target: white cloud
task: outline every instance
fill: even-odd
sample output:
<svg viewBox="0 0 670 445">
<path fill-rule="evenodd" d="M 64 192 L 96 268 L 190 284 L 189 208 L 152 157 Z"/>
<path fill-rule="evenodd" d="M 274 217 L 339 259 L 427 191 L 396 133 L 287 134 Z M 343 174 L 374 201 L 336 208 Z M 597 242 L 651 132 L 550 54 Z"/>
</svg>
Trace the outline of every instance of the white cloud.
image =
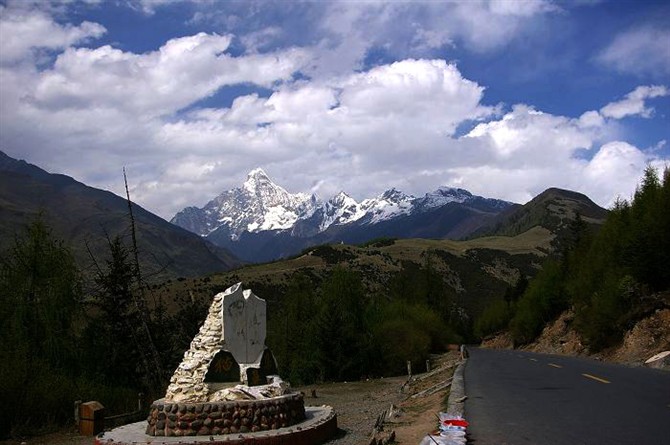
<svg viewBox="0 0 670 445">
<path fill-rule="evenodd" d="M 250 32 L 240 37 L 241 42 L 248 52 L 259 52 L 272 45 L 276 39 L 278 39 L 283 33 L 282 29 L 277 26 L 270 26 L 257 31 Z"/>
<path fill-rule="evenodd" d="M 579 120 L 544 113 L 524 105 L 516 105 L 511 112 L 507 113 L 502 119 L 478 125 L 468 134 L 464 138 L 476 139 L 487 147 L 490 155 L 505 165 L 545 165 L 550 166 L 558 159 L 569 160 L 576 149 L 590 149 L 599 132 L 581 127 Z"/>
<path fill-rule="evenodd" d="M 47 14 L 39 10 L 13 9 L 0 5 L 0 63 L 14 63 L 33 56 L 33 51 L 40 49 L 58 50 L 79 43 L 102 36 L 106 31 L 105 27 L 99 24 L 86 21 L 77 26 L 58 24 Z"/>
<path fill-rule="evenodd" d="M 621 141 L 613 141 L 602 146 L 593 158 L 584 168 L 583 175 L 580 175 L 580 187 L 588 191 L 590 197 L 605 206 L 611 206 L 617 197 L 629 199 L 640 180 L 642 172 L 651 159 L 640 150 L 632 145 Z"/>
<path fill-rule="evenodd" d="M 284 83 L 267 99 L 254 94 L 236 98 L 229 108 L 196 109 L 177 120 L 173 111 L 216 90 L 206 74 L 208 63 L 218 66 L 217 52 L 226 45 L 226 37 L 199 35 L 171 41 L 158 51 L 138 56 L 105 47 L 94 50 L 66 50 L 51 71 L 33 74 L 33 83 L 23 86 L 34 100 L 25 102 L 21 93 L 6 105 L 14 110 L 5 127 L 12 130 L 2 138 L 22 141 L 18 149 L 30 153 L 32 146 L 53 146 L 53 151 L 36 153 L 35 161 L 55 170 L 72 174 L 88 183 L 122 192 L 119 171 L 124 164 L 129 171 L 134 199 L 168 219 L 186 205 L 201 205 L 223 190 L 239 185 L 248 170 L 260 165 L 290 191 L 304 191 L 315 187 L 324 198 L 343 190 L 360 199 L 394 186 L 419 195 L 442 185 L 457 185 L 484 195 L 524 202 L 550 185 L 581 190 L 605 205 L 617 194 L 626 192 L 630 181 L 620 178 L 638 178 L 645 154 L 630 145 L 618 152 L 607 143 L 600 148 L 596 143 L 607 135 L 608 124 L 594 111 L 576 119 L 549 114 L 519 103 L 501 117 L 498 108 L 481 105 L 485 88 L 463 77 L 457 67 L 442 60 L 406 60 L 319 82 L 304 81 Z M 464 137 L 455 137 L 455 130 L 461 123 L 482 120 Z M 597 152 L 590 161 L 575 155 L 583 150 Z M 19 84 L 26 80 L 4 74 L 5 83 Z M 625 176 L 609 173 L 608 168 L 625 168 Z M 111 95 L 109 90 L 124 79 L 123 88 Z M 621 153 L 622 167 L 611 164 L 617 153 Z M 176 86 L 166 80 L 175 69 Z M 169 60 L 186 58 L 173 66 Z M 57 73 L 62 84 L 50 79 Z M 189 84 L 188 93 L 178 88 Z"/>
<path fill-rule="evenodd" d="M 168 5 L 177 1 L 175 0 L 129 0 L 128 3 L 131 7 L 139 10 L 148 15 L 153 15 L 156 11 L 156 10 L 162 6 Z"/>
<path fill-rule="evenodd" d="M 549 1 L 540 0 L 522 1 L 496 0 L 491 0 L 489 3 L 489 10 L 493 13 L 505 16 L 517 16 L 528 17 L 547 12 L 554 12 L 560 9 Z"/>
<path fill-rule="evenodd" d="M 599 127 L 603 126 L 605 122 L 602 115 L 598 111 L 592 110 L 584 113 L 580 116 L 579 121 L 579 125 L 584 128 L 595 127 Z"/>
<path fill-rule="evenodd" d="M 617 119 L 621 119 L 625 117 L 638 115 L 647 118 L 651 117 L 654 108 L 647 107 L 645 101 L 651 99 L 659 97 L 668 96 L 670 92 L 667 87 L 658 85 L 652 86 L 640 86 L 630 93 L 625 96 L 622 100 L 610 103 L 600 109 L 601 116 Z"/>
<path fill-rule="evenodd" d="M 560 153 L 554 155 L 553 163 L 546 159 L 529 159 L 525 164 L 505 165 L 493 163 L 455 168 L 450 172 L 455 183 L 461 184 L 473 192 L 488 196 L 497 196 L 520 203 L 525 203 L 550 186 L 583 192 L 601 206 L 610 207 L 617 197 L 630 198 L 647 164 L 657 162 L 656 158 L 651 158 L 639 149 L 625 142 L 613 141 L 600 146 L 591 160 L 583 160 L 572 158 Z"/>
<path fill-rule="evenodd" d="M 553 186 L 583 192 L 601 205 L 610 206 L 618 195 L 627 198 L 634 189 L 646 164 L 659 159 L 628 143 L 614 140 L 598 146 L 598 141 L 602 139 L 606 126 L 597 112 L 589 112 L 576 119 L 542 113 L 524 106 L 515 106 L 512 111 L 499 120 L 479 125 L 461 139 L 473 139 L 473 145 L 489 152 L 491 161 L 476 163 L 451 169 L 452 180 L 483 196 L 503 196 L 507 199 L 525 202 L 549 186 Z M 589 158 L 576 155 L 585 149 L 594 154 Z"/>
<path fill-rule="evenodd" d="M 483 51 L 510 42 L 529 18 L 554 11 L 547 2 L 528 2 L 516 9 L 494 2 L 460 2 L 456 3 L 422 3 L 414 10 L 405 3 L 336 3 L 323 6 L 329 12 L 321 23 L 322 39 L 314 46 L 270 51 L 272 39 L 286 38 L 285 30 L 266 28 L 242 41 L 250 51 L 236 57 L 229 54 L 232 36 L 202 33 L 168 40 L 157 50 L 139 54 L 109 46 L 72 48 L 96 33 L 78 26 L 57 24 L 42 12 L 58 38 L 50 42 L 41 30 L 29 45 L 10 44 L 21 59 L 36 46 L 60 51 L 51 67 L 40 70 L 33 64 L 0 64 L 0 148 L 51 170 L 69 174 L 89 184 L 122 193 L 121 166 L 127 166 L 134 200 L 167 218 L 187 205 L 201 205 L 223 190 L 240 185 L 248 171 L 259 165 L 290 191 L 317 190 L 324 198 L 344 190 L 360 200 L 394 186 L 409 193 L 421 194 L 443 185 L 458 185 L 479 194 L 524 202 L 550 185 L 580 190 L 605 205 L 617 194 L 629 194 L 646 161 L 654 161 L 656 154 L 644 152 L 614 136 L 614 121 L 630 115 L 650 116 L 648 100 L 668 93 L 665 87 L 641 86 L 621 100 L 576 118 L 551 114 L 521 103 L 504 112 L 485 103 L 485 86 L 465 77 L 456 65 L 440 59 L 409 58 L 363 70 L 362 61 L 369 48 L 404 43 L 406 49 L 465 43 Z M 273 91 L 269 97 L 253 94 L 237 97 L 228 108 L 191 108 L 224 87 L 243 83 L 261 85 Z M 396 35 L 387 29 L 405 18 L 417 23 Z M 314 78 L 294 80 L 296 70 L 318 73 Z M 466 136 L 456 136 L 471 127 Z"/>
<path fill-rule="evenodd" d="M 300 66 L 304 54 L 297 50 L 289 50 L 281 53 L 240 57 L 231 57 L 225 53 L 232 37 L 200 33 L 193 36 L 172 39 L 156 51 L 144 54 L 127 53 L 106 45 L 95 49 L 83 48 L 70 48 L 58 57 L 52 69 L 41 74 L 39 81 L 31 98 L 37 106 L 55 110 L 65 108 L 87 109 L 95 103 L 136 113 L 144 118 L 161 115 L 168 115 L 202 98 L 209 96 L 223 86 L 248 82 L 269 87 L 276 81 L 289 79 Z"/>
<path fill-rule="evenodd" d="M 487 51 L 504 46 L 519 34 L 524 25 L 528 23 L 533 17 L 560 11 L 558 7 L 550 2 L 541 0 L 533 1 L 520 1 L 493 0 L 489 1 L 479 1 L 455 2 L 454 12 L 444 8 L 438 18 L 448 20 L 456 35 L 463 39 L 468 46 L 477 51 Z"/>
<path fill-rule="evenodd" d="M 433 145 L 443 145 L 459 122 L 490 115 L 494 110 L 480 105 L 483 89 L 475 83 L 463 78 L 455 67 L 443 61 L 407 60 L 334 80 L 329 84 L 301 83 L 281 88 L 267 99 L 253 95 L 237 98 L 228 110 L 199 110 L 184 120 L 162 126 L 161 144 L 173 146 L 175 150 L 202 153 L 204 162 L 214 151 L 222 159 L 226 159 L 229 174 L 243 174 L 237 167 L 251 169 L 253 163 L 267 167 L 275 165 L 280 173 L 278 179 L 300 184 L 313 184 L 321 182 L 321 193 L 337 192 L 342 188 L 362 196 L 369 192 L 369 183 L 359 180 L 379 168 L 379 157 L 387 156 L 390 162 L 400 161 L 404 170 L 433 163 Z M 404 180 L 394 166 L 383 174 L 383 180 Z M 222 173 L 218 171 L 205 180 L 210 181 Z"/>
<path fill-rule="evenodd" d="M 218 144 L 217 151 L 226 162 L 199 179 L 204 184 L 210 184 L 223 174 L 228 176 L 228 182 L 212 190 L 210 197 L 241 182 L 246 171 L 260 164 L 280 183 L 294 191 L 306 191 L 318 183 L 317 192 L 327 197 L 343 189 L 360 199 L 394 186 L 411 193 L 421 194 L 444 184 L 461 186 L 484 195 L 524 202 L 550 185 L 582 191 L 603 205 L 609 205 L 616 195 L 631 191 L 649 157 L 640 150 L 622 142 L 599 145 L 599 141 L 607 137 L 608 125 L 595 110 L 576 119 L 544 113 L 526 105 L 517 105 L 503 116 L 477 125 L 465 136 L 456 139 L 452 130 L 460 123 L 472 119 L 493 118 L 497 110 L 481 105 L 483 87 L 463 78 L 457 68 L 442 61 L 407 60 L 338 79 L 328 84 L 303 83 L 284 87 L 265 100 L 254 95 L 238 98 L 229 110 L 203 110 L 180 122 L 163 127 L 166 141 L 179 142 L 178 152 L 187 148 L 202 154 L 201 163 L 205 164 L 212 146 Z M 594 153 L 589 161 L 580 155 L 585 151 Z M 621 154 L 621 165 L 613 165 L 617 153 Z M 165 166 L 166 174 L 174 168 Z"/>
<path fill-rule="evenodd" d="M 647 75 L 657 78 L 665 77 L 670 74 L 670 28 L 654 26 L 644 26 L 631 29 L 618 34 L 610 45 L 599 54 L 598 60 L 602 63 L 622 72 L 640 75 Z"/>
</svg>

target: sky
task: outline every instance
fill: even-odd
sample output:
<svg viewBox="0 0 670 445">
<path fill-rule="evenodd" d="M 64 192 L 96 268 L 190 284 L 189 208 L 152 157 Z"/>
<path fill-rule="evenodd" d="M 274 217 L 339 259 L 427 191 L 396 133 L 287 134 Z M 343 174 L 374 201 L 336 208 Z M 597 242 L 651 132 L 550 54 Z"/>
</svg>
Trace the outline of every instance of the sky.
<svg viewBox="0 0 670 445">
<path fill-rule="evenodd" d="M 0 149 L 11 156 L 124 196 L 123 167 L 127 172 L 131 196 L 138 204 L 168 220 L 185 206 L 202 206 L 222 191 L 241 186 L 250 170 L 261 166 L 274 181 L 291 192 L 315 193 L 324 200 L 343 190 L 358 201 L 394 188 L 419 197 L 442 186 L 464 188 L 477 195 L 524 203 L 551 186 L 582 192 L 606 208 L 618 198 L 630 199 L 647 165 L 663 168 L 670 162 L 670 1 L 569 0 L 327 1 L 0 0 Z"/>
</svg>

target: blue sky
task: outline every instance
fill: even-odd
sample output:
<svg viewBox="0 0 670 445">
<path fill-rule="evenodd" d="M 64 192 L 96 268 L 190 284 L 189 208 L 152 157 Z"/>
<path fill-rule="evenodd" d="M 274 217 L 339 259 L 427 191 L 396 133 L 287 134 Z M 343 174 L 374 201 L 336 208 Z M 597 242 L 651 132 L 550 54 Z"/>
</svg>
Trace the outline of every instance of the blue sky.
<svg viewBox="0 0 670 445">
<path fill-rule="evenodd" d="M 550 186 L 584 192 L 601 205 L 608 206 L 618 197 L 630 198 L 646 165 L 666 166 L 670 157 L 670 3 L 665 1 L 529 0 L 298 2 L 122 0 L 50 1 L 0 1 L 0 150 L 54 172 L 68 174 L 90 185 L 123 193 L 121 167 L 128 169 L 132 196 L 142 205 L 167 219 L 187 205 L 201 206 L 222 191 L 240 185 L 249 170 L 259 166 L 290 192 L 315 192 L 324 200 L 343 190 L 359 201 L 393 187 L 418 196 L 442 186 L 462 187 L 481 195 L 523 203 Z"/>
</svg>

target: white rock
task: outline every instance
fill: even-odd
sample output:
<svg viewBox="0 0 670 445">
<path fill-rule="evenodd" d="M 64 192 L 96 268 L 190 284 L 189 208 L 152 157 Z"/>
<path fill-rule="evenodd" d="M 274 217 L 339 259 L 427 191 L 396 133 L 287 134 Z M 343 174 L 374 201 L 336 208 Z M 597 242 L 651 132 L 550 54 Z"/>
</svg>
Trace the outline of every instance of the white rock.
<svg viewBox="0 0 670 445">
<path fill-rule="evenodd" d="M 670 351 L 664 351 L 658 354 L 657 354 L 645 361 L 645 366 L 653 368 L 661 369 L 670 368 Z"/>
</svg>

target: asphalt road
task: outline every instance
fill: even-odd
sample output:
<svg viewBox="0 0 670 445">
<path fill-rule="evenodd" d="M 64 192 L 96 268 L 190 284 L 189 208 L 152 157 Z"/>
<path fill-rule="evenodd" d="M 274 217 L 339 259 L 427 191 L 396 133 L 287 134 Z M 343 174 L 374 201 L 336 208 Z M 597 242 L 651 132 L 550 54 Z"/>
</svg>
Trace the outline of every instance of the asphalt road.
<svg viewBox="0 0 670 445">
<path fill-rule="evenodd" d="M 670 445 L 670 372 L 609 364 L 587 359 L 504 350 L 492 350 L 469 348 L 470 357 L 465 368 L 465 388 L 468 398 L 465 403 L 465 417 L 470 423 L 468 430 L 468 444 L 479 445 L 530 444 L 555 445 L 616 445 L 620 444 L 643 445 Z"/>
</svg>

